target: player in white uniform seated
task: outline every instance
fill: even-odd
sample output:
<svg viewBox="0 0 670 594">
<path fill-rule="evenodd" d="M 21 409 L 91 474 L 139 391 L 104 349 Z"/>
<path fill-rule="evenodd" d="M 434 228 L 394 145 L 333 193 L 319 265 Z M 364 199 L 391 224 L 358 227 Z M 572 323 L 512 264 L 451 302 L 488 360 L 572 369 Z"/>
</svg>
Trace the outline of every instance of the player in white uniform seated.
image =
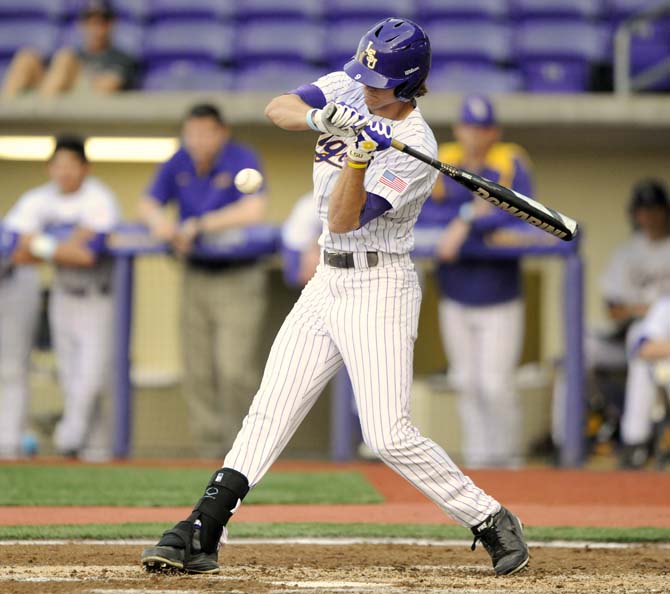
<svg viewBox="0 0 670 594">
<path fill-rule="evenodd" d="M 17 230 L 13 228 L 12 221 L 6 218 L 0 224 L 0 311 L 0 459 L 17 459 L 21 454 L 21 438 L 26 428 L 29 399 L 29 362 L 38 318 L 40 297 L 40 284 L 37 269 L 33 266 L 17 266 L 13 263 L 11 254 L 18 238 Z"/>
<path fill-rule="evenodd" d="M 21 234 L 13 257 L 16 264 L 53 263 L 55 269 L 50 301 L 49 318 L 61 389 L 64 396 L 63 416 L 54 433 L 54 446 L 60 454 L 92 460 L 108 459 L 112 453 L 112 417 L 108 386 L 111 366 L 113 309 L 112 296 L 112 261 L 105 253 L 106 235 L 119 223 L 119 210 L 114 196 L 110 189 L 98 179 L 90 176 L 83 140 L 74 136 L 64 136 L 57 139 L 55 150 L 48 164 L 50 182 L 29 191 L 20 198 L 7 217 L 9 224 Z M 63 240 L 49 233 L 49 227 L 71 226 L 71 230 Z"/>
<path fill-rule="evenodd" d="M 413 229 L 421 207 L 435 185 L 436 170 L 390 147 L 392 137 L 434 157 L 438 153 L 435 139 L 415 101 L 427 91 L 425 83 L 430 67 L 430 44 L 424 31 L 411 21 L 391 17 L 374 25 L 361 39 L 355 57 L 344 65 L 344 71 L 333 72 L 273 99 L 266 108 L 266 116 L 281 129 L 317 132 L 313 169 L 315 203 L 322 223 L 321 263 L 282 326 L 274 342 L 258 392 L 222 468 L 215 472 L 191 515 L 164 534 L 158 544 L 143 551 L 142 562 L 147 569 L 207 573 L 219 571 L 218 548 L 227 523 L 250 489 L 263 478 L 334 374 L 344 365 L 352 381 L 364 439 L 380 458 L 463 526 L 469 527 L 490 553 L 496 574 L 511 574 L 526 566 L 529 557 L 519 520 L 465 476 L 438 445 L 420 434 L 410 421 L 410 395 L 414 342 L 417 334 L 421 292 L 410 254 L 413 244 Z"/>
<path fill-rule="evenodd" d="M 654 420 L 654 411 L 658 396 L 659 387 L 665 389 L 670 388 L 670 315 L 670 293 L 654 303 L 646 315 L 630 334 L 628 342 L 629 366 L 625 405 L 621 422 L 623 448 L 620 465 L 625 468 L 641 468 L 646 463 L 649 452 L 649 442 L 652 436 L 652 425 Z"/>
<path fill-rule="evenodd" d="M 653 179 L 641 179 L 633 186 L 629 211 L 634 232 L 630 239 L 619 246 L 613 254 L 600 280 L 601 293 L 606 305 L 609 322 L 607 328 L 587 332 L 585 338 L 585 366 L 591 387 L 588 394 L 590 408 L 604 417 L 605 423 L 596 437 L 597 441 L 607 442 L 617 430 L 624 403 L 624 387 L 617 389 L 615 377 L 627 374 L 625 393 L 635 390 L 637 372 L 626 374 L 627 364 L 626 340 L 636 332 L 636 326 L 652 304 L 661 296 L 670 293 L 670 199 L 665 182 Z M 560 375 L 554 390 L 553 437 L 557 445 L 562 443 L 563 414 L 565 394 L 565 379 Z M 630 444 L 630 438 L 621 440 Z"/>
</svg>

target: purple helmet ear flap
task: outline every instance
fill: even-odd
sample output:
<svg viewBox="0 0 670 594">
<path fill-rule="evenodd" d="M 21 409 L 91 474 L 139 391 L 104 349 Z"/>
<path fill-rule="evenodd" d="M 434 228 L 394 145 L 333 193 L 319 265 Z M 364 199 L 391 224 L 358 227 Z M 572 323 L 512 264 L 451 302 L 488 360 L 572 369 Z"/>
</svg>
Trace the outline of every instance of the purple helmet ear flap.
<svg viewBox="0 0 670 594">
<path fill-rule="evenodd" d="M 417 24 L 406 19 L 389 18 L 375 24 L 360 40 L 356 54 L 344 67 L 345 72 L 355 80 L 373 88 L 396 88 L 395 94 L 401 101 L 409 101 L 413 99 L 428 76 L 431 60 L 430 42 L 424 30 Z"/>
</svg>

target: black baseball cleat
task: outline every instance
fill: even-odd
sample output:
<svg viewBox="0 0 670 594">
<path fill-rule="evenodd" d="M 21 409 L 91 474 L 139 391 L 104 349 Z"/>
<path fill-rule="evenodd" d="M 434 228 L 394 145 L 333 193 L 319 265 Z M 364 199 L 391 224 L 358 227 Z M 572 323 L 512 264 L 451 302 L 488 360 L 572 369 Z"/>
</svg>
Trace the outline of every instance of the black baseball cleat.
<svg viewBox="0 0 670 594">
<path fill-rule="evenodd" d="M 525 568 L 529 561 L 529 554 L 527 545 L 524 538 L 522 525 L 519 519 L 502 506 L 498 512 L 490 516 L 482 523 L 471 529 L 474 535 L 474 539 L 471 549 L 475 550 L 477 541 L 481 541 L 492 560 L 493 567 L 496 575 L 511 575 Z"/>
<path fill-rule="evenodd" d="M 157 545 L 148 548 L 143 551 L 141 557 L 141 563 L 145 570 L 149 572 L 174 573 L 174 572 L 200 574 L 218 573 L 220 569 L 218 562 L 218 551 L 211 553 L 207 553 L 201 550 L 199 535 L 200 531 L 198 526 L 194 526 L 192 522 L 180 522 L 173 528 L 165 532 Z"/>
</svg>

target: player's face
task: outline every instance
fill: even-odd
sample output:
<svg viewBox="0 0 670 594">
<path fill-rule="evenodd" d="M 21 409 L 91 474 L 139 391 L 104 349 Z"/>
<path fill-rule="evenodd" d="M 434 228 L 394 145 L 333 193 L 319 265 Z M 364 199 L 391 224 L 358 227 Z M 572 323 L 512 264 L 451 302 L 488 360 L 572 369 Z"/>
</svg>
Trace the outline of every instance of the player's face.
<svg viewBox="0 0 670 594">
<path fill-rule="evenodd" d="M 636 225 L 640 231 L 644 233 L 649 239 L 658 239 L 664 237 L 668 234 L 670 223 L 667 210 L 661 207 L 644 207 L 636 209 L 634 216 Z"/>
<path fill-rule="evenodd" d="M 229 134 L 228 128 L 222 125 L 214 119 L 209 117 L 194 117 L 185 121 L 182 131 L 182 137 L 185 148 L 195 163 L 210 163 L 220 151 L 223 145 L 228 138 Z"/>
<path fill-rule="evenodd" d="M 394 89 L 380 89 L 367 86 L 363 86 L 363 90 L 364 98 L 366 105 L 371 113 L 374 113 L 390 105 L 392 105 L 398 102 L 398 100 L 395 96 Z"/>
<path fill-rule="evenodd" d="M 466 124 L 457 124 L 454 129 L 454 134 L 458 142 L 465 148 L 466 152 L 477 154 L 483 154 L 487 152 L 495 142 L 497 142 L 500 136 L 498 127 L 492 126 L 477 126 Z"/>
<path fill-rule="evenodd" d="M 109 47 L 112 27 L 112 21 L 98 15 L 94 15 L 81 19 L 80 24 L 83 37 L 83 44 L 85 49 L 89 51 L 98 52 L 103 50 Z"/>
<path fill-rule="evenodd" d="M 88 172 L 88 164 L 82 161 L 79 156 L 72 151 L 61 149 L 53 156 L 48 165 L 48 173 L 50 178 L 57 186 L 62 193 L 67 194 L 75 192 L 80 188 Z"/>
</svg>

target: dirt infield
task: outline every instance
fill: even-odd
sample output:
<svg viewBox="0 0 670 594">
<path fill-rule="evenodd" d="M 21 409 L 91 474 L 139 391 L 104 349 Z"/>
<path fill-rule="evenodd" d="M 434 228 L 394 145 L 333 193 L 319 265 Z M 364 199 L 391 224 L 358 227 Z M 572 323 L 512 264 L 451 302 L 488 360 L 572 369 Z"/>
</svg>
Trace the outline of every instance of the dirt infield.
<svg viewBox="0 0 670 594">
<path fill-rule="evenodd" d="M 122 546 L 69 544 L 60 546 L 42 545 L 5 545 L 0 551 L 0 591 L 4 594 L 159 594 L 242 593 L 284 594 L 295 592 L 318 594 L 341 592 L 382 593 L 420 593 L 425 592 L 451 594 L 486 593 L 589 594 L 602 592 L 634 594 L 668 593 L 670 580 L 669 549 L 649 546 L 626 549 L 575 549 L 539 548 L 532 550 L 531 566 L 515 577 L 494 578 L 486 554 L 481 548 L 472 554 L 465 543 L 461 546 L 366 545 L 341 546 L 233 544 L 227 546 L 221 557 L 223 572 L 217 576 L 163 576 L 144 573 L 137 563 L 142 546 Z"/>
</svg>

